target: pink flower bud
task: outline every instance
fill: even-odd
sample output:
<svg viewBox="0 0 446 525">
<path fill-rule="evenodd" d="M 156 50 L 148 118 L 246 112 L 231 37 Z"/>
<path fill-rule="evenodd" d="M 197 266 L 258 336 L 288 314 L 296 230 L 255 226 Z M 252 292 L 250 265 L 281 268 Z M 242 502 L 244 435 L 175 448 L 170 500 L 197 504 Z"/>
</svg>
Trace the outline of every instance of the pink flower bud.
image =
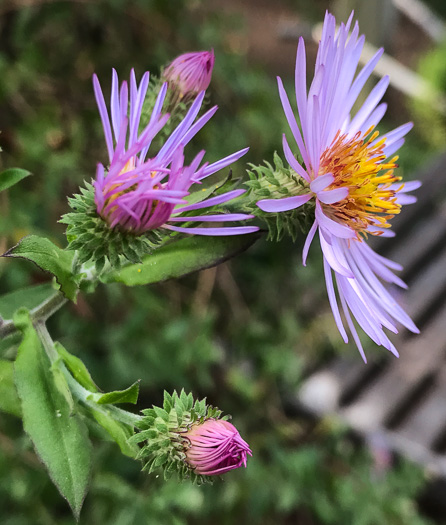
<svg viewBox="0 0 446 525">
<path fill-rule="evenodd" d="M 179 91 L 181 98 L 196 95 L 201 91 L 206 90 L 210 83 L 215 59 L 213 50 L 209 51 L 197 52 L 183 54 L 174 59 L 170 65 L 168 65 L 163 74 L 163 79 L 169 82 L 170 87 Z"/>
<path fill-rule="evenodd" d="M 243 465 L 246 467 L 247 454 L 252 455 L 249 445 L 243 440 L 235 427 L 230 423 L 224 420 L 207 419 L 204 423 L 198 424 L 194 424 L 183 436 L 189 440 L 190 446 L 186 451 L 186 461 L 196 474 L 211 476 L 222 474 Z"/>
</svg>

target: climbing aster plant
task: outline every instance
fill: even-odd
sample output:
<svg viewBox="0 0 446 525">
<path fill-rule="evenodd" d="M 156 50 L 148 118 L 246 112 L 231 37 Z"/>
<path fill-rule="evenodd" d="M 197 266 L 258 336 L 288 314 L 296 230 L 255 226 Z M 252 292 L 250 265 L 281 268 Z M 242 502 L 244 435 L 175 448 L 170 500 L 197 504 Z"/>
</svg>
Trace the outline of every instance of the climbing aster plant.
<svg viewBox="0 0 446 525">
<path fill-rule="evenodd" d="M 110 103 L 106 102 L 98 77 L 93 75 L 93 88 L 105 137 L 104 160 L 98 159 L 94 179 L 86 181 L 76 194 L 68 199 L 70 209 L 59 221 L 66 226 L 67 247 L 61 248 L 45 237 L 29 235 L 7 250 L 2 257 L 28 260 L 53 276 L 52 282 L 12 292 L 0 298 L 0 335 L 8 356 L 2 365 L 18 405 L 14 413 L 22 418 L 24 428 L 55 485 L 78 518 L 89 484 L 91 472 L 91 445 L 88 429 L 97 425 L 115 441 L 123 454 L 140 461 L 144 470 L 198 483 L 209 482 L 233 469 L 246 465 L 252 449 L 221 411 L 183 391 L 164 394 L 163 407 L 154 406 L 137 413 L 116 406 L 138 402 L 139 382 L 119 391 L 101 392 L 83 362 L 51 337 L 46 321 L 69 301 L 76 303 L 80 293 L 93 293 L 99 284 L 147 285 L 179 277 L 218 264 L 246 250 L 267 231 L 269 239 L 277 241 L 286 235 L 296 240 L 300 231 L 308 234 L 303 249 L 304 264 L 314 236 L 319 233 L 329 300 L 340 335 L 348 342 L 345 321 L 364 359 L 354 320 L 373 341 L 398 354 L 383 329 L 396 330 L 396 321 L 417 333 L 417 328 L 386 291 L 383 281 L 405 286 L 393 272 L 399 266 L 379 256 L 367 244 L 367 235 L 388 235 L 392 217 L 414 199 L 406 194 L 418 184 L 404 184 L 396 173 L 396 153 L 412 125 L 408 123 L 380 138 L 375 128 L 386 110 L 380 103 L 389 79 L 381 80 L 355 115 L 349 113 L 382 52 L 381 51 L 355 76 L 364 39 L 351 19 L 337 30 L 334 18 L 327 13 L 313 80 L 307 94 L 304 42 L 299 43 L 296 67 L 296 97 L 298 121 L 279 78 L 279 96 L 297 147 L 293 147 L 283 138 L 284 161 L 279 155 L 259 166 L 248 165 L 246 183 L 232 179 L 230 167 L 244 156 L 248 148 L 228 153 L 221 160 L 207 160 L 205 150 L 191 157 L 188 145 L 218 110 L 216 106 L 204 111 L 214 60 L 214 51 L 183 54 L 164 68 L 160 77 L 151 79 L 147 71 L 139 80 L 132 69 L 129 81 L 120 82 L 116 70 L 112 72 Z M 0 191 L 4 191 L 30 174 L 22 169 L 9 169 L 0 174 Z"/>
</svg>

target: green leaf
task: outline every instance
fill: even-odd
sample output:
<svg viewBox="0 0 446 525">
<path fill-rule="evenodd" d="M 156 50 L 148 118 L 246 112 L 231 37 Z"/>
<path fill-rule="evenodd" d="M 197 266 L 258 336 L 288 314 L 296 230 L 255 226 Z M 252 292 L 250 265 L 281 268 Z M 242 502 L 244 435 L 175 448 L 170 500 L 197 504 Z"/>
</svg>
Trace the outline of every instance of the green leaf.
<svg viewBox="0 0 446 525">
<path fill-rule="evenodd" d="M 62 495 L 70 505 L 76 518 L 78 518 L 87 490 L 90 477 L 91 463 L 91 446 L 84 423 L 77 415 L 73 415 L 66 400 L 57 387 L 50 369 L 50 363 L 45 353 L 38 336 L 30 320 L 28 312 L 19 310 L 15 317 L 19 329 L 23 331 L 23 339 L 19 349 L 14 368 L 15 372 L 14 376 L 18 394 L 21 399 L 24 429 L 31 439 L 39 456 L 47 468 L 52 480 Z"/>
<path fill-rule="evenodd" d="M 139 451 L 138 447 L 126 442 L 133 434 L 133 428 L 115 420 L 108 412 L 106 407 L 101 407 L 101 410 L 94 410 L 90 405 L 88 413 L 92 415 L 100 426 L 104 428 L 111 438 L 117 443 L 120 448 L 122 453 L 130 457 L 134 458 Z M 77 357 L 68 352 L 60 343 L 55 342 L 55 347 L 59 355 L 75 379 L 86 389 L 94 393 L 99 391 L 84 363 Z M 122 399 L 122 392 L 112 392 L 114 393 L 101 395 L 100 399 L 107 396 L 111 397 L 115 394 L 120 394 Z M 134 384 L 128 390 L 133 389 L 130 395 L 134 394 Z M 95 400 L 99 405 L 105 402 Z M 138 392 L 135 393 L 137 399 Z M 126 401 L 129 402 L 136 402 L 136 398 L 135 401 Z"/>
<path fill-rule="evenodd" d="M 129 403 L 136 404 L 138 398 L 139 392 L 139 381 L 137 381 L 128 388 L 124 390 L 118 391 L 102 394 L 98 396 L 91 396 L 98 405 L 108 404 Z"/>
<path fill-rule="evenodd" d="M 139 451 L 139 447 L 135 444 L 128 443 L 128 439 L 133 436 L 133 429 L 129 426 L 117 421 L 107 414 L 96 410 L 90 410 L 99 425 L 105 429 L 110 436 L 118 445 L 122 453 L 130 457 L 135 458 Z"/>
<path fill-rule="evenodd" d="M 160 248 L 153 253 L 144 257 L 142 263 L 126 266 L 119 271 L 111 272 L 103 277 L 104 282 L 121 282 L 129 286 L 151 284 L 186 275 L 193 272 L 217 265 L 247 249 L 261 236 L 261 232 L 256 232 L 251 234 L 234 236 L 213 237 L 191 236 Z"/>
<path fill-rule="evenodd" d="M 59 355 L 73 376 L 83 387 L 92 392 L 97 392 L 100 390 L 94 382 L 88 370 L 83 362 L 77 357 L 71 354 L 59 343 L 55 341 L 55 347 Z"/>
<path fill-rule="evenodd" d="M 13 362 L 5 360 L 0 360 L 0 410 L 7 413 L 20 417 L 21 413 L 20 401 L 18 397 L 16 388 L 14 382 L 13 375 L 14 369 Z"/>
<path fill-rule="evenodd" d="M 29 171 L 19 168 L 10 168 L 0 173 L 0 191 L 6 190 L 31 174 Z"/>
<path fill-rule="evenodd" d="M 185 202 L 189 205 L 194 204 L 201 202 L 212 195 L 215 191 L 224 185 L 228 180 L 230 176 L 225 174 L 218 173 L 210 177 L 205 179 L 201 184 L 195 184 L 191 187 L 192 191 L 189 195 L 184 198 Z"/>
<path fill-rule="evenodd" d="M 31 235 L 24 238 L 15 246 L 2 255 L 5 257 L 23 258 L 32 261 L 43 270 L 54 275 L 61 288 L 62 293 L 69 299 L 75 302 L 78 287 L 75 279 L 71 272 L 72 260 L 75 252 L 65 251 L 59 248 L 48 239 Z"/>
<path fill-rule="evenodd" d="M 31 310 L 58 293 L 54 288 L 51 282 L 38 285 L 31 286 L 0 296 L 0 316 L 5 320 L 12 319 L 15 311 L 21 307 L 25 307 L 30 310 Z"/>
<path fill-rule="evenodd" d="M 74 400 L 70 389 L 65 376 L 59 365 L 58 361 L 50 367 L 50 369 L 53 375 L 53 380 L 56 387 L 59 391 L 64 397 L 70 409 L 71 415 L 75 413 L 76 408 Z"/>
</svg>

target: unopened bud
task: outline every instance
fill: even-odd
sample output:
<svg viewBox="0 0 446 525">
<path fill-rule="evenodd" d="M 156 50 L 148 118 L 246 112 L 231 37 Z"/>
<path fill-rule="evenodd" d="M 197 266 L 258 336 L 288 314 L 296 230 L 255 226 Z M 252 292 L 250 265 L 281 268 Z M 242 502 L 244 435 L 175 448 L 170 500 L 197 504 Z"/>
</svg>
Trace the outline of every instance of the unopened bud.
<svg viewBox="0 0 446 525">
<path fill-rule="evenodd" d="M 197 52 L 183 54 L 179 56 L 167 66 L 162 75 L 163 79 L 169 83 L 169 88 L 178 93 L 180 99 L 193 97 L 200 92 L 206 90 L 210 83 L 215 59 L 213 50 L 209 51 Z"/>
<path fill-rule="evenodd" d="M 193 425 L 189 431 L 184 434 L 184 437 L 188 439 L 190 443 L 190 447 L 186 450 L 186 461 L 193 468 L 195 473 L 210 476 L 222 474 L 243 465 L 246 467 L 247 455 L 252 455 L 249 446 L 241 437 L 234 425 L 224 420 L 208 420 L 203 423 Z"/>
<path fill-rule="evenodd" d="M 180 479 L 190 478 L 194 482 L 201 483 L 212 481 L 212 476 L 223 474 L 242 465 L 246 467 L 247 456 L 252 454 L 249 446 L 241 437 L 234 425 L 221 418 L 221 411 L 206 404 L 205 399 L 194 401 L 193 396 L 182 391 L 179 396 L 175 391 L 172 395 L 165 393 L 163 408 L 156 407 L 143 411 L 144 416 L 140 432 L 129 440 L 134 443 L 143 443 L 139 456 L 145 462 L 144 469 L 150 472 L 162 468 L 166 479 L 176 472 Z"/>
</svg>

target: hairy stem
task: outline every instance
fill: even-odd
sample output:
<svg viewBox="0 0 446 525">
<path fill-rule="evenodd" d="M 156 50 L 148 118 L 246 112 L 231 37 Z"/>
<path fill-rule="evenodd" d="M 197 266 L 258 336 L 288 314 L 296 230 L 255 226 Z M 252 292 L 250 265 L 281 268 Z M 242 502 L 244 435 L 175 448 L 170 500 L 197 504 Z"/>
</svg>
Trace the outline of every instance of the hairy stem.
<svg viewBox="0 0 446 525">
<path fill-rule="evenodd" d="M 44 322 L 62 307 L 67 301 L 61 292 L 54 291 L 56 292 L 54 294 L 29 312 L 33 323 L 40 321 Z M 0 339 L 8 336 L 17 331 L 12 319 L 5 322 L 0 322 Z"/>
<path fill-rule="evenodd" d="M 39 320 L 34 325 L 50 361 L 53 364 L 57 363 L 57 365 L 62 372 L 72 393 L 73 397 L 86 406 L 94 410 L 109 416 L 118 421 L 136 427 L 142 421 L 142 417 L 136 414 L 123 410 L 112 405 L 102 406 L 94 402 L 91 398 L 93 393 L 86 389 L 78 383 L 68 370 L 63 362 L 62 362 L 44 322 L 45 321 Z"/>
</svg>

